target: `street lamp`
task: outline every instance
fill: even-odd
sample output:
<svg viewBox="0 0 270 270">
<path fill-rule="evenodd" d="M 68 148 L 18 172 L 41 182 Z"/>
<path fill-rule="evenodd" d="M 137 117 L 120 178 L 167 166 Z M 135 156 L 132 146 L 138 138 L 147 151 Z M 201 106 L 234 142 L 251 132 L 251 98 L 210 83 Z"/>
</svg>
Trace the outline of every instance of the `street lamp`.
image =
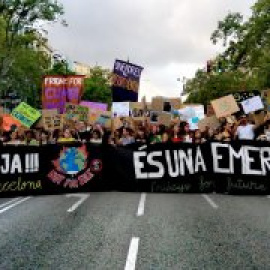
<svg viewBox="0 0 270 270">
<path fill-rule="evenodd" d="M 182 83 L 183 87 L 182 91 L 180 91 L 180 96 L 182 96 L 186 95 L 185 90 L 185 85 L 188 79 L 184 76 L 182 77 L 177 78 L 177 81 L 181 83 Z"/>
</svg>

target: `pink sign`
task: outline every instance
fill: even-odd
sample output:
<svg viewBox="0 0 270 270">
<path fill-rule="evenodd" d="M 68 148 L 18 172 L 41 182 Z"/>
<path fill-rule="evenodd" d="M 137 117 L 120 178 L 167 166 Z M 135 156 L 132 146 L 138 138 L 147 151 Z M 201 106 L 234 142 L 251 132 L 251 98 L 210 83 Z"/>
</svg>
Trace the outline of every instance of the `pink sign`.
<svg viewBox="0 0 270 270">
<path fill-rule="evenodd" d="M 105 103 L 91 102 L 87 101 L 83 101 L 79 103 L 81 104 L 79 105 L 87 107 L 91 110 L 103 111 L 107 111 L 108 106 L 109 105 Z"/>
</svg>

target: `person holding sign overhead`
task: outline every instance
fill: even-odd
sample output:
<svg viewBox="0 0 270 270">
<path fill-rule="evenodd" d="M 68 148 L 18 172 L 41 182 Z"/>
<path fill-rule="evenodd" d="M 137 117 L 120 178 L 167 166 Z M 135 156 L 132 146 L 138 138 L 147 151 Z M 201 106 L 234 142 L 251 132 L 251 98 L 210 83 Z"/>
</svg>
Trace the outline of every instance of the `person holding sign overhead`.
<svg viewBox="0 0 270 270">
<path fill-rule="evenodd" d="M 235 139 L 244 140 L 254 140 L 255 138 L 255 132 L 261 125 L 257 125 L 249 123 L 246 115 L 242 115 L 239 122 L 236 124 L 235 129 Z M 268 116 L 266 116 L 262 125 L 267 121 L 268 120 Z"/>
</svg>

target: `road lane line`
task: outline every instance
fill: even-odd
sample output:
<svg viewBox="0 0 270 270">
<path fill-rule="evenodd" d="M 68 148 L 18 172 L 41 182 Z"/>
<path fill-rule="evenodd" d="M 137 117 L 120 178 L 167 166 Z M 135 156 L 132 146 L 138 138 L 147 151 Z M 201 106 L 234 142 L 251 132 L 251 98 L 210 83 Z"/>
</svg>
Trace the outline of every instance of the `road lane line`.
<svg viewBox="0 0 270 270">
<path fill-rule="evenodd" d="M 14 202 L 15 201 L 19 200 L 21 198 L 19 197 L 15 198 L 13 198 L 13 199 L 6 202 L 0 205 L 0 208 L 6 207 L 5 206 L 10 204 Z"/>
<path fill-rule="evenodd" d="M 125 270 L 135 270 L 137 257 L 138 250 L 139 244 L 139 238 L 135 237 L 133 237 L 130 244 L 127 258 L 125 268 Z"/>
<path fill-rule="evenodd" d="M 209 204 L 215 209 L 219 208 L 218 207 L 218 206 L 208 195 L 204 194 L 202 195 Z"/>
<path fill-rule="evenodd" d="M 90 194 L 69 194 L 65 196 L 68 197 L 78 197 L 82 198 L 78 201 L 72 206 L 66 211 L 70 213 L 76 210 L 83 202 L 89 198 Z"/>
<path fill-rule="evenodd" d="M 138 207 L 137 216 L 140 217 L 138 216 L 142 216 L 144 215 L 144 211 L 146 198 L 146 193 L 142 193 L 140 199 L 140 201 Z"/>
<path fill-rule="evenodd" d="M 28 200 L 32 197 L 28 196 L 30 197 L 27 197 L 15 202 L 15 203 L 9 205 L 1 209 L 0 210 L 0 214 L 1 214 L 18 205 L 26 201 L 27 200 Z"/>
</svg>

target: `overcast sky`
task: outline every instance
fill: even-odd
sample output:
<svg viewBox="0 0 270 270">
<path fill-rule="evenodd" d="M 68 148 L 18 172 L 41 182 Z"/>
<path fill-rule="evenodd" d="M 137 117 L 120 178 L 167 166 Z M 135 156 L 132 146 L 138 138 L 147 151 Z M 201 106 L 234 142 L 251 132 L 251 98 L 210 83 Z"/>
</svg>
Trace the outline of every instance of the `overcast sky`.
<svg viewBox="0 0 270 270">
<path fill-rule="evenodd" d="M 176 80 L 183 77 L 192 78 L 197 69 L 205 66 L 207 60 L 213 58 L 221 48 L 211 44 L 210 37 L 211 33 L 216 29 L 218 20 L 223 19 L 229 11 L 237 11 L 247 16 L 250 14 L 250 6 L 256 1 L 254 0 L 173 0 L 77 0 L 61 0 L 65 10 L 65 18 L 69 26 L 65 28 L 57 24 L 49 28 L 49 41 L 52 47 L 73 60 L 88 64 L 92 66 L 97 64 L 112 70 L 115 59 L 127 60 L 131 62 L 144 67 L 140 90 L 140 96 L 146 95 L 148 100 L 154 95 L 171 96 L 178 96 L 182 90 L 182 83 Z"/>
</svg>

